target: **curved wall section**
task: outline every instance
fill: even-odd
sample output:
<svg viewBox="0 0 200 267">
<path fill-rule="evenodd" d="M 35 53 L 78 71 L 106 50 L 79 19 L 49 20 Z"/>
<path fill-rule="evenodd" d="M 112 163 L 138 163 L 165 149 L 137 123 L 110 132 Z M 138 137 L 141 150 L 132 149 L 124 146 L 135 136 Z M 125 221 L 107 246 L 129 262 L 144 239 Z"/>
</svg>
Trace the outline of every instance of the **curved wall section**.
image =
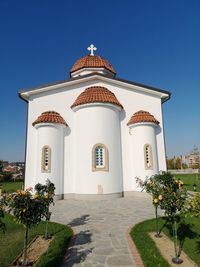
<svg viewBox="0 0 200 267">
<path fill-rule="evenodd" d="M 132 175 L 134 182 L 133 181 L 134 190 L 137 189 L 135 190 L 141 191 L 141 187 L 140 189 L 136 184 L 135 178 L 138 177 L 144 180 L 147 177 L 149 177 L 158 173 L 158 160 L 157 149 L 156 136 L 155 129 L 156 125 L 152 123 L 143 123 L 139 124 L 135 124 L 131 126 L 130 131 L 130 155 L 131 157 L 130 162 L 132 170 Z M 148 166 L 146 160 L 146 145 L 150 147 L 149 151 L 148 152 L 148 160 L 150 161 L 151 165 Z"/>
<path fill-rule="evenodd" d="M 54 183 L 56 188 L 55 193 L 60 199 L 63 194 L 63 163 L 64 149 L 63 151 L 64 146 L 63 125 L 60 124 L 44 123 L 42 124 L 38 124 L 35 126 L 37 129 L 37 172 L 36 183 L 40 183 L 45 184 L 46 180 L 49 179 Z M 50 150 L 50 154 L 48 159 L 50 168 L 45 171 L 44 164 L 44 153 L 43 148 L 47 146 Z"/>
<path fill-rule="evenodd" d="M 100 104 L 96 103 L 81 107 L 75 112 L 76 132 L 75 146 L 76 150 L 76 160 L 75 191 L 76 194 L 97 194 L 101 195 L 106 194 L 120 193 L 123 191 L 122 186 L 121 140 L 121 136 L 119 116 L 119 109 L 113 105 L 109 104 Z M 94 146 L 97 144 L 101 144 L 105 146 L 107 150 L 107 168 L 94 169 L 94 159 L 95 161 Z"/>
</svg>

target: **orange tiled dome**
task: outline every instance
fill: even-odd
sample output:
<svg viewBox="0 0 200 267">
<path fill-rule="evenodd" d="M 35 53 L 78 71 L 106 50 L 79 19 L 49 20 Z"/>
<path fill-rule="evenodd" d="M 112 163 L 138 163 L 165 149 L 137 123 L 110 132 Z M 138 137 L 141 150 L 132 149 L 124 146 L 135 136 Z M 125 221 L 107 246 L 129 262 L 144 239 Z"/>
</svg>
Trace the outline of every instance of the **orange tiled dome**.
<svg viewBox="0 0 200 267">
<path fill-rule="evenodd" d="M 72 68 L 70 72 L 70 74 L 83 68 L 104 68 L 108 70 L 114 74 L 116 74 L 116 73 L 111 64 L 105 59 L 104 59 L 97 55 L 91 56 L 93 55 L 85 55 L 87 56 L 83 57 L 76 61 Z"/>
<path fill-rule="evenodd" d="M 107 88 L 99 86 L 94 86 L 86 89 L 85 90 L 85 91 L 80 94 L 72 105 L 71 108 L 84 104 L 91 103 L 108 103 L 120 106 L 123 110 L 123 107 L 117 99 L 115 95 L 110 91 Z"/>
<path fill-rule="evenodd" d="M 33 126 L 40 123 L 50 123 L 65 124 L 63 125 L 68 126 L 64 119 L 62 118 L 60 114 L 54 111 L 45 111 L 47 112 L 43 112 L 32 124 Z"/>
<path fill-rule="evenodd" d="M 153 115 L 146 111 L 141 110 L 133 114 L 133 116 L 132 116 L 127 124 L 128 125 L 129 125 L 142 122 L 149 122 L 154 123 L 158 125 L 159 123 L 159 121 L 155 119 L 155 117 Z"/>
</svg>

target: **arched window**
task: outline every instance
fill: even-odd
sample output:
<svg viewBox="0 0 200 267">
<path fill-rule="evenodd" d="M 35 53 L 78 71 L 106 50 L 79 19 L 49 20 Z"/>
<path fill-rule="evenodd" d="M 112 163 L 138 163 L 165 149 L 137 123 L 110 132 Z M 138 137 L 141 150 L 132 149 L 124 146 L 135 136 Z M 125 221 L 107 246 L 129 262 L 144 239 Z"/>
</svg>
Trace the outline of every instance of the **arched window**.
<svg viewBox="0 0 200 267">
<path fill-rule="evenodd" d="M 153 162 L 152 153 L 152 149 L 151 145 L 147 144 L 145 144 L 144 147 L 144 157 L 145 165 L 145 169 L 153 169 Z"/>
<path fill-rule="evenodd" d="M 93 146 L 92 153 L 92 171 L 108 171 L 108 151 L 105 145 L 101 144 L 97 144 Z"/>
<path fill-rule="evenodd" d="M 51 170 L 51 148 L 48 146 L 44 146 L 42 149 L 42 169 L 41 167 L 42 172 L 50 172 Z"/>
</svg>

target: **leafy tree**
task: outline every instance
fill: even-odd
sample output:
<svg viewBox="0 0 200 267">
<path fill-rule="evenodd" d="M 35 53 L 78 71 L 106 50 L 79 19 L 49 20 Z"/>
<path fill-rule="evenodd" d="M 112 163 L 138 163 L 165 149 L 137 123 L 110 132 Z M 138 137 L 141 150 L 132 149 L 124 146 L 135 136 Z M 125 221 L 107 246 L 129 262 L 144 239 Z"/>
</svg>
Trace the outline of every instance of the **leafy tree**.
<svg viewBox="0 0 200 267">
<path fill-rule="evenodd" d="M 9 207 L 9 212 L 12 212 L 17 222 L 23 224 L 25 228 L 24 247 L 24 253 L 23 257 L 22 266 L 27 266 L 29 263 L 27 257 L 28 234 L 29 229 L 34 225 L 38 225 L 41 220 L 44 212 L 44 203 L 43 199 L 39 196 L 33 196 L 31 192 L 32 188 L 31 187 L 24 190 L 19 190 L 18 189 L 16 193 L 9 194 L 7 198 L 7 202 Z"/>
<path fill-rule="evenodd" d="M 195 192 L 193 197 L 192 198 L 188 198 L 186 203 L 185 204 L 185 212 L 186 214 L 190 214 L 192 216 L 199 217 L 200 219 L 200 194 L 199 192 Z"/>
<path fill-rule="evenodd" d="M 5 203 L 4 199 L 0 199 L 0 230 L 4 232 L 5 232 L 6 227 L 5 224 L 2 219 L 4 218 L 4 211 Z"/>
<path fill-rule="evenodd" d="M 180 215 L 184 210 L 184 205 L 186 201 L 187 194 L 185 189 L 183 189 L 183 183 L 180 179 L 178 180 L 177 180 L 173 177 L 171 173 L 164 173 L 164 174 L 160 176 L 160 181 L 162 188 L 163 201 L 160 204 L 160 208 L 164 210 L 165 214 L 170 222 L 172 223 L 174 246 L 175 257 L 171 258 L 174 263 L 181 263 L 182 261 L 178 252 L 177 233 L 177 223 L 180 219 Z"/>
<path fill-rule="evenodd" d="M 146 191 L 152 194 L 154 207 L 156 203 L 156 213 L 159 206 L 162 209 L 167 217 L 169 222 L 171 222 L 173 231 L 174 247 L 175 257 L 171 260 L 175 263 L 181 263 L 182 261 L 178 252 L 177 239 L 177 222 L 180 218 L 180 213 L 184 212 L 184 208 L 187 196 L 186 191 L 182 188 L 183 183 L 181 180 L 177 180 L 173 177 L 171 173 L 167 172 L 163 172 L 163 174 L 156 175 L 145 181 L 141 183 L 141 187 L 142 185 Z M 158 226 L 157 228 L 157 234 L 158 232 Z"/>
<path fill-rule="evenodd" d="M 181 161 L 182 160 L 178 157 L 177 156 L 175 163 L 175 169 L 181 169 L 182 168 L 181 163 L 182 165 Z"/>
<path fill-rule="evenodd" d="M 157 237 L 161 237 L 160 232 L 158 225 L 158 208 L 163 199 L 162 192 L 162 188 L 159 180 L 160 180 L 158 175 L 154 175 L 156 176 L 153 176 L 148 179 L 148 178 L 144 181 L 138 178 L 136 178 L 136 180 L 139 185 L 142 189 L 142 191 L 144 190 L 152 195 L 152 204 L 153 204 L 155 209 L 156 225 L 156 232 L 155 236 Z"/>
<path fill-rule="evenodd" d="M 2 172 L 3 177 L 3 181 L 6 182 L 7 182 L 11 181 L 12 177 L 12 173 L 8 172 Z"/>
<path fill-rule="evenodd" d="M 170 159 L 167 159 L 167 169 L 170 170 L 174 169 L 175 167 L 175 163 L 174 158 Z"/>
<path fill-rule="evenodd" d="M 47 179 L 46 183 L 47 184 L 43 185 L 39 183 L 35 185 L 35 187 L 36 195 L 40 195 L 41 198 L 43 198 L 43 206 L 44 204 L 43 212 L 43 216 L 46 220 L 45 234 L 44 237 L 46 239 L 50 238 L 49 234 L 48 233 L 48 222 L 50 221 L 51 213 L 49 209 L 51 204 L 54 204 L 55 188 L 54 184 L 49 180 Z"/>
<path fill-rule="evenodd" d="M 0 160 L 0 173 L 2 173 L 3 167 L 3 160 Z"/>
</svg>

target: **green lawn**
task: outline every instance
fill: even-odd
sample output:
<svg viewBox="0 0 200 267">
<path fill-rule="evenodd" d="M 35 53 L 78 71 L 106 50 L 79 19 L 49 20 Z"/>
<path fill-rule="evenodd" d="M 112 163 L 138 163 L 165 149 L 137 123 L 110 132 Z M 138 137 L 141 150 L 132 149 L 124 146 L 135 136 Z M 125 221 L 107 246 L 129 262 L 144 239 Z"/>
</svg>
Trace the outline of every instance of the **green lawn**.
<svg viewBox="0 0 200 267">
<path fill-rule="evenodd" d="M 148 232 L 155 231 L 155 219 L 146 221 L 140 223 L 133 227 L 131 232 L 131 236 L 134 241 L 144 263 L 144 267 L 169 267 L 170 265 L 163 259 L 151 238 L 149 237 Z M 200 219 L 196 218 L 185 218 L 185 223 L 183 228 L 182 226 L 183 238 L 183 250 L 192 260 L 196 262 L 197 266 L 200 266 Z M 170 225 L 165 225 L 162 231 L 172 239 L 172 233 Z M 164 225 L 165 221 L 162 217 L 159 221 L 160 226 Z"/>
<path fill-rule="evenodd" d="M 12 182 L 1 182 L 1 186 L 0 187 L 1 189 L 7 191 L 5 192 L 9 193 L 13 192 L 19 189 L 22 189 L 23 182 L 22 181 L 18 181 L 14 182 L 10 181 Z"/>
<path fill-rule="evenodd" d="M 197 185 L 197 189 L 196 191 L 200 192 L 200 175 L 198 174 L 177 174 L 173 175 L 178 179 L 179 178 L 183 181 L 187 189 L 188 190 L 194 191 L 193 190 L 193 184 L 196 184 Z"/>
<path fill-rule="evenodd" d="M 4 221 L 7 227 L 6 234 L 0 233 L 0 267 L 7 267 L 15 259 L 17 255 L 19 255 L 23 248 L 24 228 L 23 226 L 16 223 L 11 215 L 6 215 Z M 72 230 L 66 226 L 60 224 L 54 223 L 49 223 L 49 233 L 54 236 L 54 240 L 52 241 L 48 250 L 40 259 L 38 263 L 33 266 L 38 267 L 51 267 L 60 266 L 62 262 L 64 255 L 66 251 L 67 245 L 72 235 Z M 29 237 L 29 241 L 33 239 L 36 235 L 43 235 L 45 230 L 45 223 L 41 222 L 38 226 L 31 229 Z"/>
</svg>

